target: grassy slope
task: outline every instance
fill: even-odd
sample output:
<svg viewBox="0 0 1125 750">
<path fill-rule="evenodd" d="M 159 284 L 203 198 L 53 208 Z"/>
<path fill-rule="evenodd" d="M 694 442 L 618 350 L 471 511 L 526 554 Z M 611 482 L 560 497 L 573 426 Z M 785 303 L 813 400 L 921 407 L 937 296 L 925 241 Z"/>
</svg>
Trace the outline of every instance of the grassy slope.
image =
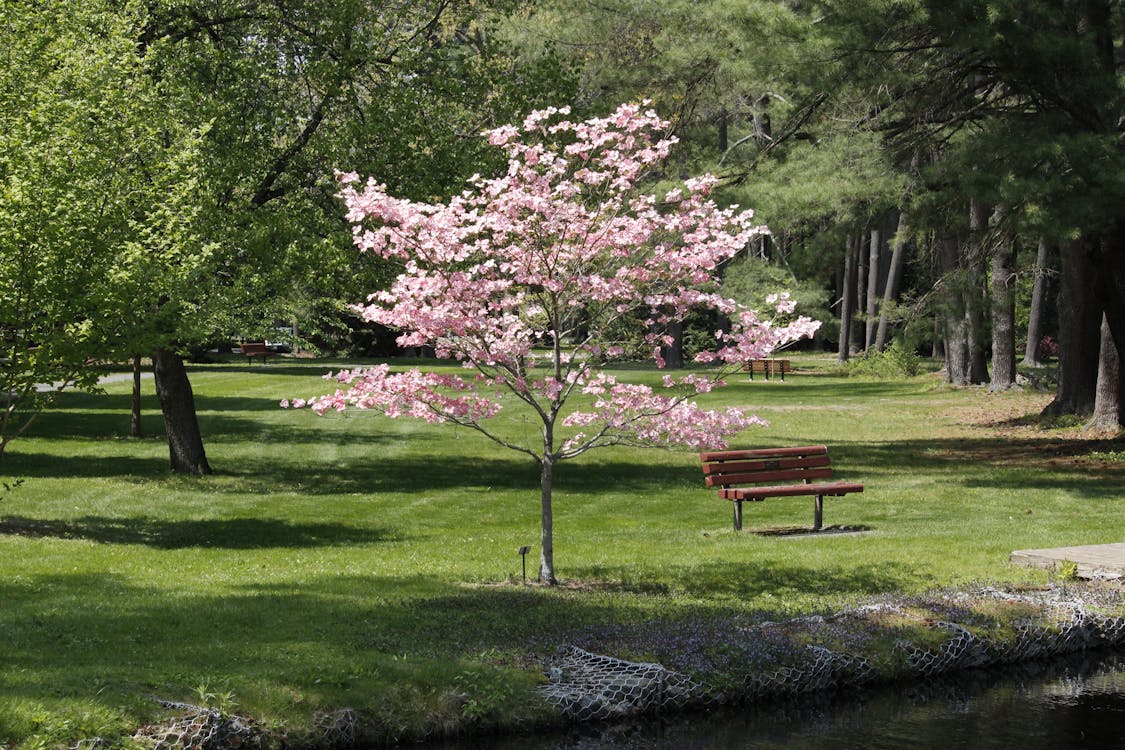
<svg viewBox="0 0 1125 750">
<path fill-rule="evenodd" d="M 240 712 L 300 728 L 319 710 L 358 706 L 391 734 L 439 729 L 460 720 L 454 689 L 518 716 L 535 717 L 537 709 L 520 702 L 532 674 L 519 672 L 511 689 L 492 672 L 517 664 L 524 653 L 549 651 L 588 625 L 650 618 L 765 610 L 782 615 L 816 610 L 887 591 L 913 592 L 975 580 L 1033 580 L 1044 575 L 1006 564 L 1013 549 L 1121 541 L 1123 465 L 1085 460 L 1093 445 L 1069 431 L 1042 431 L 1003 420 L 1041 409 L 1042 395 L 945 391 L 928 377 L 905 382 L 855 381 L 805 373 L 781 382 L 738 383 L 706 397 L 712 403 L 754 404 L 773 426 L 746 434 L 743 445 L 830 444 L 841 478 L 865 482 L 866 493 L 826 502 L 826 522 L 871 526 L 873 534 L 772 539 L 731 532 L 729 507 L 703 488 L 695 455 L 681 451 L 617 449 L 588 455 L 560 469 L 556 494 L 556 561 L 562 578 L 581 584 L 556 590 L 519 586 L 518 546 L 538 541 L 537 469 L 526 460 L 471 433 L 360 414 L 324 418 L 276 408 L 279 398 L 322 392 L 322 363 L 203 367 L 192 375 L 214 478 L 170 477 L 162 439 L 128 440 L 128 384 L 109 385 L 106 395 L 70 394 L 3 458 L 3 475 L 27 481 L 0 501 L 0 743 L 34 746 L 83 736 L 121 734 L 161 714 L 151 696 L 199 702 L 195 688 L 233 696 Z M 809 523 L 811 498 L 747 505 L 747 527 Z M 144 428 L 159 436 L 159 415 L 150 396 Z M 508 427 L 534 435 L 534 428 L 514 420 Z"/>
</svg>

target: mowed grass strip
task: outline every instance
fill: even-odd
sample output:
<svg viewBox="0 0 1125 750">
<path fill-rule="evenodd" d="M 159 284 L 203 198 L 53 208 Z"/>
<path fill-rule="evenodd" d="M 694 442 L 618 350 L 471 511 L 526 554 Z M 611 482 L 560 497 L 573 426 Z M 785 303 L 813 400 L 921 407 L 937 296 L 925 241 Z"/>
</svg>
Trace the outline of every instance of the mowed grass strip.
<svg viewBox="0 0 1125 750">
<path fill-rule="evenodd" d="M 751 406 L 772 425 L 743 434 L 740 446 L 829 444 L 839 478 L 864 482 L 865 493 L 826 501 L 825 523 L 870 527 L 864 534 L 769 537 L 731 531 L 731 507 L 703 485 L 696 455 L 686 450 L 616 448 L 589 454 L 559 469 L 555 497 L 556 560 L 564 585 L 556 589 L 521 585 L 518 546 L 532 545 L 527 567 L 534 578 L 539 527 L 538 471 L 526 457 L 504 450 L 474 432 L 360 413 L 324 416 L 278 408 L 280 399 L 323 393 L 332 386 L 319 378 L 331 364 L 301 360 L 196 367 L 192 379 L 214 477 L 171 476 L 155 397 L 145 396 L 144 439 L 128 439 L 129 384 L 114 383 L 101 395 L 63 394 L 30 435 L 13 443 L 0 464 L 3 477 L 25 481 L 0 502 L 0 744 L 31 747 L 95 736 L 118 738 L 165 714 L 153 697 L 193 702 L 221 697 L 226 707 L 296 733 L 311 726 L 317 713 L 352 706 L 391 736 L 419 736 L 455 727 L 470 707 L 478 719 L 505 724 L 535 722 L 546 715 L 530 689 L 538 677 L 528 656 L 546 654 L 590 626 L 759 612 L 783 616 L 824 610 L 889 592 L 913 593 L 976 581 L 1040 581 L 1045 574 L 1008 565 L 1013 549 L 1121 541 L 1124 465 L 1088 456 L 1120 455 L 1122 443 L 1088 440 L 1075 429 L 1045 430 L 1017 419 L 1043 408 L 1043 394 L 948 390 L 932 376 L 889 382 L 834 378 L 814 359 L 797 359 L 798 372 L 783 381 L 741 381 L 703 397 L 707 404 Z M 810 524 L 811 497 L 746 504 L 746 528 Z M 535 443 L 537 425 L 513 413 L 500 420 L 508 434 Z M 621 378 L 656 383 L 661 375 L 640 369 L 620 371 Z"/>
</svg>

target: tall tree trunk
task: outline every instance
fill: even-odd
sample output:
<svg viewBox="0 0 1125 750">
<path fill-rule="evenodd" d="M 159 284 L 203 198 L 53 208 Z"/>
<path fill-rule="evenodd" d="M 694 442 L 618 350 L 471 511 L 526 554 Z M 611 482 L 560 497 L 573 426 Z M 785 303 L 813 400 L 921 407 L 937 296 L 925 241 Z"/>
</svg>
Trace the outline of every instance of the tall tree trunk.
<svg viewBox="0 0 1125 750">
<path fill-rule="evenodd" d="M 553 563 L 553 520 L 552 499 L 554 459 L 549 450 L 540 461 L 541 475 L 541 529 L 540 562 L 538 577 L 539 581 L 553 586 L 558 584 Z"/>
<path fill-rule="evenodd" d="M 136 438 L 142 437 L 141 416 L 141 397 L 142 393 L 141 380 L 141 358 L 139 354 L 134 354 L 132 361 L 132 394 L 131 407 L 130 436 Z"/>
<path fill-rule="evenodd" d="M 1121 379 L 1119 349 L 1116 345 L 1107 318 L 1103 317 L 1100 334 L 1100 346 L 1099 365 L 1095 401 L 1092 417 L 1085 426 L 1085 430 L 1108 431 L 1118 432 L 1125 424 L 1125 411 L 1121 408 L 1125 397 L 1125 381 Z"/>
<path fill-rule="evenodd" d="M 856 271 L 856 243 L 854 235 L 849 235 L 846 241 L 842 287 L 840 318 L 840 328 L 838 352 L 838 362 L 843 365 L 848 359 L 850 354 L 853 312 L 855 305 Z"/>
<path fill-rule="evenodd" d="M 967 282 L 963 288 L 966 299 L 966 311 L 968 322 L 970 357 L 970 383 L 975 384 L 982 384 L 988 380 L 985 325 L 986 317 L 985 304 L 987 289 L 986 242 L 989 210 L 985 205 L 974 199 L 970 201 L 970 242 L 965 253 L 965 261 L 968 274 Z"/>
<path fill-rule="evenodd" d="M 212 471 L 207 461 L 197 417 L 193 393 L 182 358 L 174 352 L 161 348 L 152 355 L 157 394 L 162 408 L 172 470 L 176 472 L 197 475 L 210 475 Z"/>
<path fill-rule="evenodd" d="M 865 251 L 867 232 L 859 232 L 856 242 L 857 264 L 857 285 L 855 310 L 858 314 L 853 315 L 853 329 L 850 344 L 852 354 L 857 353 L 864 341 L 864 328 L 862 310 L 867 293 L 868 271 L 868 253 Z"/>
<path fill-rule="evenodd" d="M 1044 410 L 1045 415 L 1054 416 L 1067 414 L 1082 415 L 1092 414 L 1095 400 L 1100 346 L 1100 322 L 1103 314 L 1100 306 L 1090 293 L 1094 283 L 1085 241 L 1080 238 L 1064 242 L 1060 248 L 1060 284 L 1058 298 L 1059 326 L 1059 354 L 1058 381 L 1055 398 Z"/>
<path fill-rule="evenodd" d="M 1100 235 L 1100 240 L 1094 249 L 1093 261 L 1096 270 L 1093 290 L 1101 304 L 1110 327 L 1116 341 L 1125 341 L 1125 218 L 1119 218 Z"/>
<path fill-rule="evenodd" d="M 933 335 L 931 351 L 931 358 L 935 360 L 944 360 L 946 348 L 945 345 L 943 319 L 940 314 L 933 317 Z"/>
<path fill-rule="evenodd" d="M 989 391 L 1008 390 L 1016 385 L 1015 317 L 1015 271 L 1016 251 L 1014 240 L 1000 229 L 1000 233 L 992 244 L 991 291 L 992 297 L 992 370 Z M 995 228 L 1003 219 L 1003 208 L 997 207 L 993 214 L 992 222 Z"/>
<path fill-rule="evenodd" d="M 875 331 L 877 320 L 878 287 L 880 268 L 881 233 L 879 227 L 874 227 L 870 232 L 869 260 L 865 310 L 865 328 L 864 345 L 865 351 L 870 352 L 874 345 Z"/>
<path fill-rule="evenodd" d="M 878 351 L 882 351 L 886 348 L 889 324 L 888 311 L 891 305 L 896 301 L 904 263 L 905 255 L 904 249 L 906 242 L 907 216 L 905 211 L 900 211 L 896 231 L 891 244 L 891 257 L 878 324 L 875 342 L 875 346 Z"/>
<path fill-rule="evenodd" d="M 945 354 L 947 381 L 954 385 L 968 385 L 972 382 L 970 375 L 970 347 L 967 312 L 965 308 L 964 277 L 960 263 L 957 238 L 946 228 L 941 228 L 936 239 L 943 287 L 943 299 Z"/>
<path fill-rule="evenodd" d="M 1043 324 L 1048 271 L 1050 260 L 1051 246 L 1045 239 L 1041 238 L 1038 244 L 1037 256 L 1035 264 L 1032 296 L 1030 305 L 1025 354 L 1022 362 L 1025 366 L 1036 367 L 1043 366 L 1038 357 L 1039 344 L 1043 335 Z"/>
</svg>

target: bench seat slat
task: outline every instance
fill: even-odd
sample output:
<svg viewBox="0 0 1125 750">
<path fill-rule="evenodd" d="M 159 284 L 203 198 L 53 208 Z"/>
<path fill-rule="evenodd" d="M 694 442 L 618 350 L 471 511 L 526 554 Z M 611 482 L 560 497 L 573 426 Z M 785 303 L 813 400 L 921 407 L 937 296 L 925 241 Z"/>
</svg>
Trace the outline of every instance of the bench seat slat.
<svg viewBox="0 0 1125 750">
<path fill-rule="evenodd" d="M 762 500 L 768 497 L 816 495 L 840 496 L 852 493 L 863 492 L 863 485 L 858 483 L 841 482 L 819 484 L 767 486 L 742 488 L 726 488 L 719 490 L 720 498 L 730 500 Z"/>
</svg>

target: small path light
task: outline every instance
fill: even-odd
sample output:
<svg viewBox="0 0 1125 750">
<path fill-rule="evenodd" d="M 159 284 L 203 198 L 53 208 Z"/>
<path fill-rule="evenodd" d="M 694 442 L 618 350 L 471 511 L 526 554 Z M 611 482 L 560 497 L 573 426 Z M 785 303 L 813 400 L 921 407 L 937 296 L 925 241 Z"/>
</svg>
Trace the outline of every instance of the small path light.
<svg viewBox="0 0 1125 750">
<path fill-rule="evenodd" d="M 523 582 L 525 586 L 527 582 L 526 567 L 526 556 L 529 552 L 531 548 L 529 545 L 518 547 L 517 554 L 521 555 Z"/>
</svg>

